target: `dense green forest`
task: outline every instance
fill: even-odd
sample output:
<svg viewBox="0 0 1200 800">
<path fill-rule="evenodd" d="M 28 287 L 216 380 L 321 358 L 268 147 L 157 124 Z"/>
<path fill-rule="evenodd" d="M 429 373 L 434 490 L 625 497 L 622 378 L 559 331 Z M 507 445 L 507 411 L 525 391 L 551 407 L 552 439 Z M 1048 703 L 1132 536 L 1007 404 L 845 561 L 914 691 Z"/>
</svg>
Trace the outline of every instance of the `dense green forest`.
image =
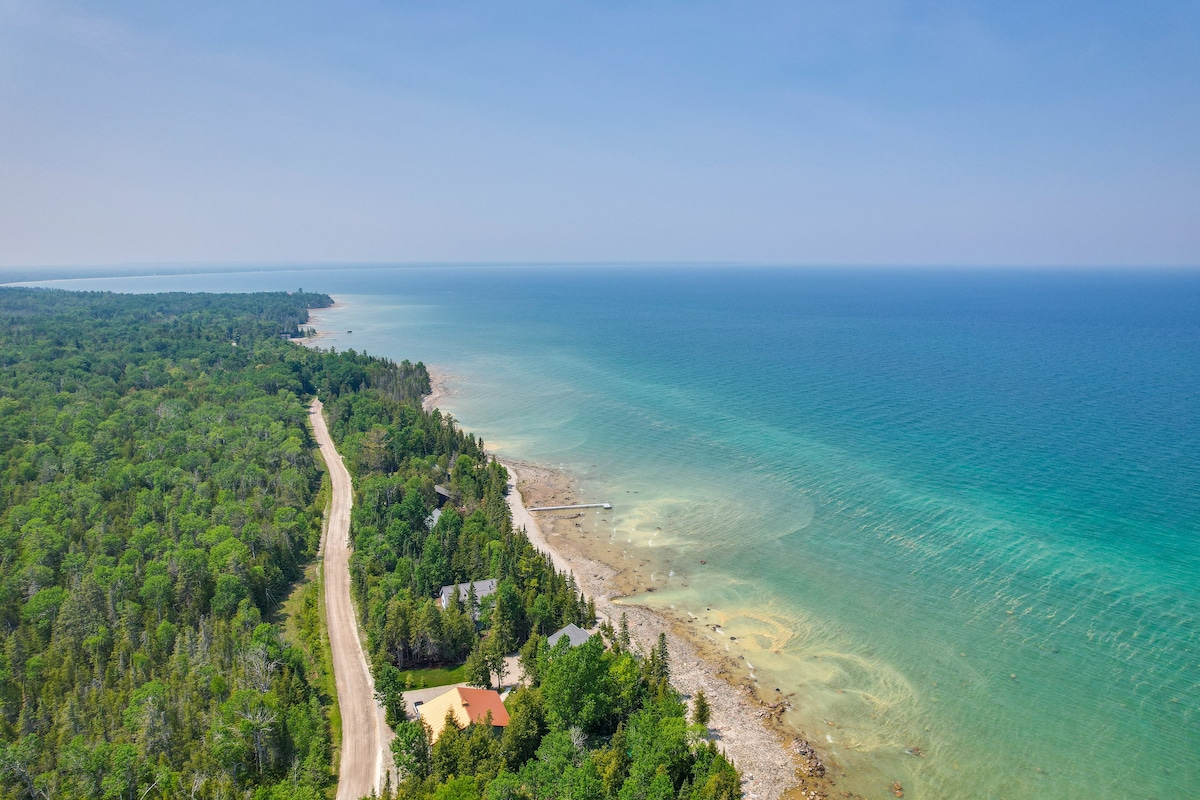
<svg viewBox="0 0 1200 800">
<path fill-rule="evenodd" d="M 307 308 L 330 304 L 325 295 L 114 295 L 0 288 L 0 754 L 0 797 L 322 797 L 331 782 L 331 737 L 315 659 L 322 625 L 312 618 L 299 626 L 308 642 L 287 643 L 271 620 L 318 544 L 322 515 L 321 480 L 306 427 L 305 397 L 369 391 L 381 397 L 414 399 L 429 389 L 425 369 L 347 354 L 319 353 L 286 342 L 307 319 Z"/>
<path fill-rule="evenodd" d="M 738 774 L 705 738 L 703 725 L 687 726 L 682 700 L 669 686 L 666 647 L 642 656 L 611 628 L 584 647 L 547 649 L 542 637 L 567 623 L 594 624 L 595 610 L 573 583 L 514 529 L 504 497 L 507 475 L 450 417 L 419 408 L 430 382 L 423 365 L 299 347 L 285 340 L 300 333 L 309 309 L 331 303 L 324 294 L 123 295 L 0 288 L 0 723 L 0 797 L 194 798 L 310 798 L 332 796 L 329 677 L 321 659 L 323 622 L 313 585 L 300 590 L 290 637 L 280 623 L 280 609 L 316 552 L 325 497 L 304 416 L 307 401 L 320 394 L 338 447 L 355 477 L 353 580 L 379 694 L 399 735 L 394 748 L 403 779 L 400 797 L 724 798 L 738 796 Z M 465 662 L 472 681 L 483 686 L 505 677 L 501 655 L 519 649 L 528 685 L 509 699 L 512 723 L 499 738 L 486 728 L 448 731 L 432 746 L 422 725 L 405 721 L 403 669 Z M 499 579 L 495 595 L 437 605 L 440 586 L 482 578 Z M 437 486 L 450 496 L 440 512 Z"/>
</svg>

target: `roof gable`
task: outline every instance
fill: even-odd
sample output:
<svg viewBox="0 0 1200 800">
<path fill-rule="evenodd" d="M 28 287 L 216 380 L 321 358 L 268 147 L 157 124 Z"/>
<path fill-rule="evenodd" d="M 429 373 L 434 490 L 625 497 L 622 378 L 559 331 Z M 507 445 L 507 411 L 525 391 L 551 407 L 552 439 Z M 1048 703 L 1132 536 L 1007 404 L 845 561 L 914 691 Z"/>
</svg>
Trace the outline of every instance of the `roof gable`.
<svg viewBox="0 0 1200 800">
<path fill-rule="evenodd" d="M 561 629 L 548 637 L 547 642 L 549 646 L 553 647 L 561 638 L 566 637 L 569 642 L 571 647 L 579 646 L 587 642 L 591 636 L 588 632 L 581 629 L 573 623 Z"/>
</svg>

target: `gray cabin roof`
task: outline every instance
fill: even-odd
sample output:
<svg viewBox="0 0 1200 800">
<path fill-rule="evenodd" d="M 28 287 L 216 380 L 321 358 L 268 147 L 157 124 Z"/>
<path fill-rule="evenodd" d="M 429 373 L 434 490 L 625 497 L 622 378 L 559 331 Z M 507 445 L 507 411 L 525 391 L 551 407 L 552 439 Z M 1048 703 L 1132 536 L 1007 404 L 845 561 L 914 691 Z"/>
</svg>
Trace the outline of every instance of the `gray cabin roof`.
<svg viewBox="0 0 1200 800">
<path fill-rule="evenodd" d="M 441 485 L 434 485 L 435 497 L 438 508 L 442 507 L 445 503 L 450 501 L 452 497 L 450 490 Z"/>
<path fill-rule="evenodd" d="M 571 647 L 579 646 L 585 643 L 589 640 L 591 635 L 574 624 L 569 625 L 549 636 L 546 643 L 552 648 L 563 636 L 567 638 Z"/>
<path fill-rule="evenodd" d="M 457 596 L 465 601 L 470 595 L 470 587 L 474 585 L 476 598 L 480 599 L 495 594 L 498 582 L 495 578 L 477 581 L 445 586 L 441 588 L 439 595 L 439 604 L 443 609 L 448 608 L 457 591 Z"/>
</svg>

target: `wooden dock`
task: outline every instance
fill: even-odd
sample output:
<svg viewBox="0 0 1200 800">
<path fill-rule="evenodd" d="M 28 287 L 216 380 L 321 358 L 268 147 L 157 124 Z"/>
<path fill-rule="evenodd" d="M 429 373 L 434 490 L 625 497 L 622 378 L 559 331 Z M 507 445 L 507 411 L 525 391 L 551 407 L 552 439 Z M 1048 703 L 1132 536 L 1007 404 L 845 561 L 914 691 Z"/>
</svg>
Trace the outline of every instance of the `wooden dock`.
<svg viewBox="0 0 1200 800">
<path fill-rule="evenodd" d="M 573 510 L 595 508 L 610 509 L 613 507 L 608 503 L 593 503 L 591 504 L 584 504 L 528 508 L 528 512 Z"/>
</svg>

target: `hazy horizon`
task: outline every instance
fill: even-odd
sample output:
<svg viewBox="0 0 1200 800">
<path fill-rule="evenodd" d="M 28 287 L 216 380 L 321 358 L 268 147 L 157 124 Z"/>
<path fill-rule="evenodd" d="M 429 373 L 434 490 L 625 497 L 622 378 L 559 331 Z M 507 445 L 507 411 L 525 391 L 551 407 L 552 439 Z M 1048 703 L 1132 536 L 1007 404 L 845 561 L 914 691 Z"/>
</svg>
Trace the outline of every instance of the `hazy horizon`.
<svg viewBox="0 0 1200 800">
<path fill-rule="evenodd" d="M 369 2 L 333 9 L 310 3 L 225 7 L 0 0 L 0 266 L 27 269 L 144 264 L 481 263 L 734 263 L 837 266 L 1196 266 L 1200 260 L 1200 10 L 1196 3 L 1141 7 L 1112 2 L 1049 7 L 1043 4 L 771 3 L 660 3 L 596 7 L 527 1 L 498 7 L 473 1 L 422 9 Z"/>
<path fill-rule="evenodd" d="M 311 264 L 288 262 L 249 263 L 230 261 L 205 263 L 170 262 L 21 265 L 0 265 L 0 286 L 65 282 L 90 279 L 176 277 L 288 272 L 293 273 L 411 269 L 416 270 L 440 269 L 465 271 L 474 269 L 521 270 L 541 270 L 549 268 L 580 271 L 597 270 L 634 270 L 700 272 L 740 271 L 753 272 L 787 272 L 885 274 L 961 273 L 1026 275 L 1036 273 L 1048 275 L 1093 273 L 1120 276 L 1184 274 L 1200 271 L 1200 265 L 1045 264 L 1037 265 L 985 264 L 832 264 L 671 261 L 551 262 L 523 261 L 499 262 L 472 261 L 420 262 L 334 262 Z M 320 286 L 308 287 L 321 292 Z"/>
</svg>

